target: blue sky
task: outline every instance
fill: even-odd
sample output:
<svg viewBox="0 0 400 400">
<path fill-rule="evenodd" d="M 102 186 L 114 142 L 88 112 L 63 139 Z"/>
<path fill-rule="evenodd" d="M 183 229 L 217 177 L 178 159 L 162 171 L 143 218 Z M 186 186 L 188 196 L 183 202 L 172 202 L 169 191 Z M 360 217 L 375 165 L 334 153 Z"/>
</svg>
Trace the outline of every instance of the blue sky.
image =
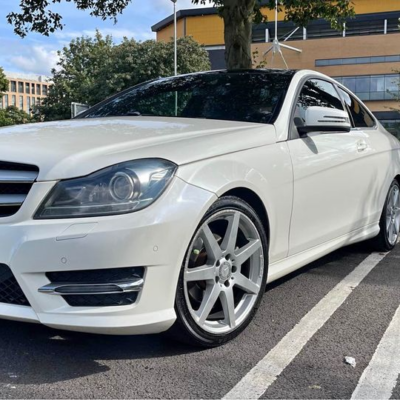
<svg viewBox="0 0 400 400">
<path fill-rule="evenodd" d="M 125 36 L 141 41 L 155 38 L 155 34 L 151 32 L 151 26 L 172 13 L 173 7 L 170 0 L 132 0 L 131 5 L 127 7 L 123 15 L 118 18 L 118 22 L 114 25 L 113 21 L 104 21 L 90 16 L 88 12 L 79 11 L 70 3 L 61 0 L 61 4 L 52 7 L 63 16 L 64 29 L 48 37 L 30 33 L 26 38 L 22 39 L 15 35 L 12 26 L 7 23 L 6 16 L 10 11 L 18 11 L 19 0 L 1 0 L 0 15 L 0 64 L 6 71 L 41 74 L 48 74 L 57 61 L 57 50 L 59 50 L 73 38 L 83 35 L 93 35 L 97 28 L 104 34 L 111 34 L 117 42 Z M 191 0 L 177 0 L 177 10 L 197 7 L 191 4 Z"/>
</svg>

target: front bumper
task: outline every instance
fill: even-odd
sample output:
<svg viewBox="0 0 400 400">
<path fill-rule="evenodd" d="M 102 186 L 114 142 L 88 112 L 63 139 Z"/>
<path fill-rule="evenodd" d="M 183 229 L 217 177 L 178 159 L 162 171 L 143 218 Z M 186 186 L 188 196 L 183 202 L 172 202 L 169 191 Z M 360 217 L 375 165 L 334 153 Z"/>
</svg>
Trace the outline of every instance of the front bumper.
<svg viewBox="0 0 400 400">
<path fill-rule="evenodd" d="M 85 332 L 109 334 L 138 334 L 157 333 L 167 330 L 175 321 L 174 301 L 180 268 L 187 247 L 197 225 L 208 208 L 217 199 L 214 194 L 186 183 L 176 176 L 168 189 L 153 205 L 139 212 L 117 216 L 77 219 L 51 220 L 33 220 L 32 216 L 39 204 L 55 183 L 51 182 L 36 183 L 33 187 L 21 209 L 14 217 L 0 219 L 0 262 L 9 266 L 32 307 L 0 303 L 0 318 L 37 322 L 56 328 Z M 118 268 L 124 267 L 145 267 L 145 282 L 136 303 L 128 306 L 94 307 L 70 307 L 62 297 L 44 293 L 39 293 L 38 289 L 50 283 L 46 272 Z"/>
</svg>

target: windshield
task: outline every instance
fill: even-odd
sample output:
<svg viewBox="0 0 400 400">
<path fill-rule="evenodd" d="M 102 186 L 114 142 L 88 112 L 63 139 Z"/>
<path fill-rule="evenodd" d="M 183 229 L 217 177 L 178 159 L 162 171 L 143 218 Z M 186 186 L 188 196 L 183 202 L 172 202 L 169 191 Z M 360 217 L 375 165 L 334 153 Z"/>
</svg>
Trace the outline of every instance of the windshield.
<svg viewBox="0 0 400 400">
<path fill-rule="evenodd" d="M 266 72 L 249 71 L 245 72 L 217 72 L 196 74 L 156 80 L 129 89 L 101 103 L 82 114 L 79 118 L 93 118 L 119 116 L 137 116 L 176 117 L 202 119 L 211 119 L 263 123 L 273 123 L 279 112 L 287 90 L 293 75 L 291 71 L 282 71 Z"/>
</svg>

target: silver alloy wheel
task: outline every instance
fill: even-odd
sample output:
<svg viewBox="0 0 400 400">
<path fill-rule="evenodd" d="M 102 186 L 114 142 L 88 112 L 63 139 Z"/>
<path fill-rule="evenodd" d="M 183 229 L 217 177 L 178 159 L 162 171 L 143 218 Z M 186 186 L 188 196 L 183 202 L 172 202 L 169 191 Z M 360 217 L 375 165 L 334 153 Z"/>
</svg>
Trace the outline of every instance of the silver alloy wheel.
<svg viewBox="0 0 400 400">
<path fill-rule="evenodd" d="M 251 312 L 258 297 L 264 274 L 264 257 L 261 237 L 253 222 L 242 212 L 235 210 L 223 210 L 210 217 L 198 230 L 191 244 L 184 271 L 184 291 L 187 306 L 194 320 L 201 329 L 213 334 L 226 334 L 236 329 L 246 318 Z M 224 233 L 220 236 L 221 230 L 221 225 L 224 225 Z"/>
<path fill-rule="evenodd" d="M 388 202 L 386 210 L 386 230 L 388 241 L 391 245 L 395 244 L 399 236 L 400 226 L 400 202 L 399 187 L 395 184 L 391 189 L 388 198 Z"/>
</svg>

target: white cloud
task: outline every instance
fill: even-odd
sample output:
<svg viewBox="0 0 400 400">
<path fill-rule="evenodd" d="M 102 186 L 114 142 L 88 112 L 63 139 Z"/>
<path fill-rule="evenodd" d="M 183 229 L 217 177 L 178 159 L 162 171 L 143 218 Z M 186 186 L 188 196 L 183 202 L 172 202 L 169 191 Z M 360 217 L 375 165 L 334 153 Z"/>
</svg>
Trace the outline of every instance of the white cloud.
<svg viewBox="0 0 400 400">
<path fill-rule="evenodd" d="M 151 39 L 155 39 L 155 35 L 151 32 L 147 31 L 134 31 L 127 29 L 114 27 L 116 28 L 103 28 L 99 30 L 102 35 L 110 35 L 116 40 L 121 40 L 125 37 L 129 38 L 133 38 L 138 41 Z M 87 36 L 92 37 L 96 35 L 96 31 L 94 28 L 93 30 L 71 31 L 59 31 L 54 34 L 56 38 L 63 40 L 67 39 L 71 40 L 83 36 Z"/>
<path fill-rule="evenodd" d="M 58 56 L 56 50 L 49 50 L 42 46 L 33 46 L 31 47 L 24 47 L 19 55 L 11 56 L 9 60 L 17 69 L 23 72 L 49 75 L 52 68 L 55 67 L 58 60 Z"/>
<path fill-rule="evenodd" d="M 197 8 L 212 7 L 212 3 L 207 2 L 205 5 L 200 4 L 198 5 L 194 5 L 191 0 L 178 0 L 177 2 L 177 6 L 181 9 Z"/>
<path fill-rule="evenodd" d="M 112 27 L 98 28 L 103 35 L 111 35 L 117 41 L 121 40 L 125 37 L 131 38 L 140 41 L 155 39 L 155 34 L 150 29 L 151 23 L 144 27 L 141 19 L 145 16 L 156 15 L 157 22 L 162 19 L 172 14 L 173 10 L 173 5 L 171 0 L 154 0 L 150 3 L 142 3 L 139 9 L 128 8 L 123 15 L 118 17 L 118 23 Z M 68 41 L 84 35 L 94 37 L 96 29 L 81 29 L 67 30 L 57 31 L 54 35 L 64 46 Z M 177 10 L 193 8 L 200 8 L 213 6 L 209 3 L 205 5 L 194 5 L 191 0 L 177 0 Z M 128 15 L 135 29 L 130 29 L 127 25 Z M 119 26 L 121 21 L 124 26 Z"/>
<path fill-rule="evenodd" d="M 208 2 L 204 5 L 198 4 L 200 5 L 194 5 L 191 0 L 177 0 L 176 6 L 178 11 L 179 10 L 197 8 L 212 7 L 212 4 Z M 155 8 L 158 10 L 162 9 L 161 10 L 172 13 L 173 9 L 173 5 L 170 0 L 156 0 L 155 3 Z"/>
</svg>

